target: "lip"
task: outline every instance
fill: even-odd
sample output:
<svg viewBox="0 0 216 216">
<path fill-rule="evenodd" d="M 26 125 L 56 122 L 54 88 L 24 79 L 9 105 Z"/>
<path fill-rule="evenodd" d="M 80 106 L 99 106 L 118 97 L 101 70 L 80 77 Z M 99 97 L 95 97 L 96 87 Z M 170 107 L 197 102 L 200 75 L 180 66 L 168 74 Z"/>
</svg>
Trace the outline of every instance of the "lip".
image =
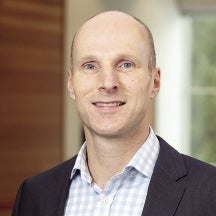
<svg viewBox="0 0 216 216">
<path fill-rule="evenodd" d="M 123 101 L 97 101 L 92 103 L 97 110 L 104 112 L 111 112 L 115 111 L 119 109 L 127 103 Z"/>
<path fill-rule="evenodd" d="M 119 107 L 125 105 L 125 102 L 119 101 L 104 102 L 99 102 L 101 101 L 97 102 L 93 102 L 92 104 L 97 107 Z"/>
</svg>

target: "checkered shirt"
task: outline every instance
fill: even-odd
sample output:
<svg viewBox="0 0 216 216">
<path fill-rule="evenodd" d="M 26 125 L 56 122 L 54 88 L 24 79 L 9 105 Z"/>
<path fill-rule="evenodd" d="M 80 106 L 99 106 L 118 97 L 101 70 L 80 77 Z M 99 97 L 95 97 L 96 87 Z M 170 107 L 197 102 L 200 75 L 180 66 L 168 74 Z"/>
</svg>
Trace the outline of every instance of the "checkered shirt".
<svg viewBox="0 0 216 216">
<path fill-rule="evenodd" d="M 145 142 L 136 153 L 122 172 L 111 178 L 106 184 L 104 189 L 99 188 L 92 180 L 86 161 L 86 143 L 82 146 L 78 154 L 71 176 L 71 182 L 68 199 L 66 204 L 64 216 L 112 216 L 125 215 L 123 216 L 141 215 L 145 202 L 148 188 L 155 164 L 159 151 L 159 142 L 152 129 L 151 130 L 149 136 Z"/>
</svg>

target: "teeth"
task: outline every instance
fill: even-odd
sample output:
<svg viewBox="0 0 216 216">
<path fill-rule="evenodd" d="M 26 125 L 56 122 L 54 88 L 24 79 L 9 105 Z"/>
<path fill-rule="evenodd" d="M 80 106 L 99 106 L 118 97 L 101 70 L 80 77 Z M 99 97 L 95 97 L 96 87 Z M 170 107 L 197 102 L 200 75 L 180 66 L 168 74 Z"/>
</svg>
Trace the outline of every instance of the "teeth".
<svg viewBox="0 0 216 216">
<path fill-rule="evenodd" d="M 120 106 L 124 104 L 125 103 L 119 102 L 105 103 L 99 102 L 98 103 L 94 103 L 95 106 L 103 107 L 107 107 Z"/>
</svg>

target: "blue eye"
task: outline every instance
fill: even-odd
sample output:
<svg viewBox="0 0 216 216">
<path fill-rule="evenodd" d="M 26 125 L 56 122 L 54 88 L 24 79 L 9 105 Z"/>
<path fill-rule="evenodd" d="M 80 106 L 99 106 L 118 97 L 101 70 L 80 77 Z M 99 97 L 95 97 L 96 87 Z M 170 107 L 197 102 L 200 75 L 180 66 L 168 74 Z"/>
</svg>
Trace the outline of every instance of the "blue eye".
<svg viewBox="0 0 216 216">
<path fill-rule="evenodd" d="M 96 67 L 92 64 L 88 63 L 89 64 L 85 64 L 84 68 L 88 70 L 94 70 L 95 68 Z"/>
<path fill-rule="evenodd" d="M 127 62 L 123 64 L 122 67 L 127 68 L 131 68 L 132 66 L 133 65 L 129 62 Z"/>
</svg>

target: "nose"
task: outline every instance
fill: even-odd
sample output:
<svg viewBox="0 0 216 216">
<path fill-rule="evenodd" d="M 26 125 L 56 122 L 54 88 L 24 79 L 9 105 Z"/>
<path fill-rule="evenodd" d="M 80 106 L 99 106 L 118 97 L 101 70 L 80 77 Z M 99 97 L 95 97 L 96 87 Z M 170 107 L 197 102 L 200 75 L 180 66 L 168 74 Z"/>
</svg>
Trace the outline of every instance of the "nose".
<svg viewBox="0 0 216 216">
<path fill-rule="evenodd" d="M 114 70 L 110 69 L 106 69 L 103 71 L 101 71 L 100 76 L 99 86 L 98 90 L 101 92 L 109 94 L 118 92 L 119 86 L 119 81 L 118 72 Z"/>
</svg>

